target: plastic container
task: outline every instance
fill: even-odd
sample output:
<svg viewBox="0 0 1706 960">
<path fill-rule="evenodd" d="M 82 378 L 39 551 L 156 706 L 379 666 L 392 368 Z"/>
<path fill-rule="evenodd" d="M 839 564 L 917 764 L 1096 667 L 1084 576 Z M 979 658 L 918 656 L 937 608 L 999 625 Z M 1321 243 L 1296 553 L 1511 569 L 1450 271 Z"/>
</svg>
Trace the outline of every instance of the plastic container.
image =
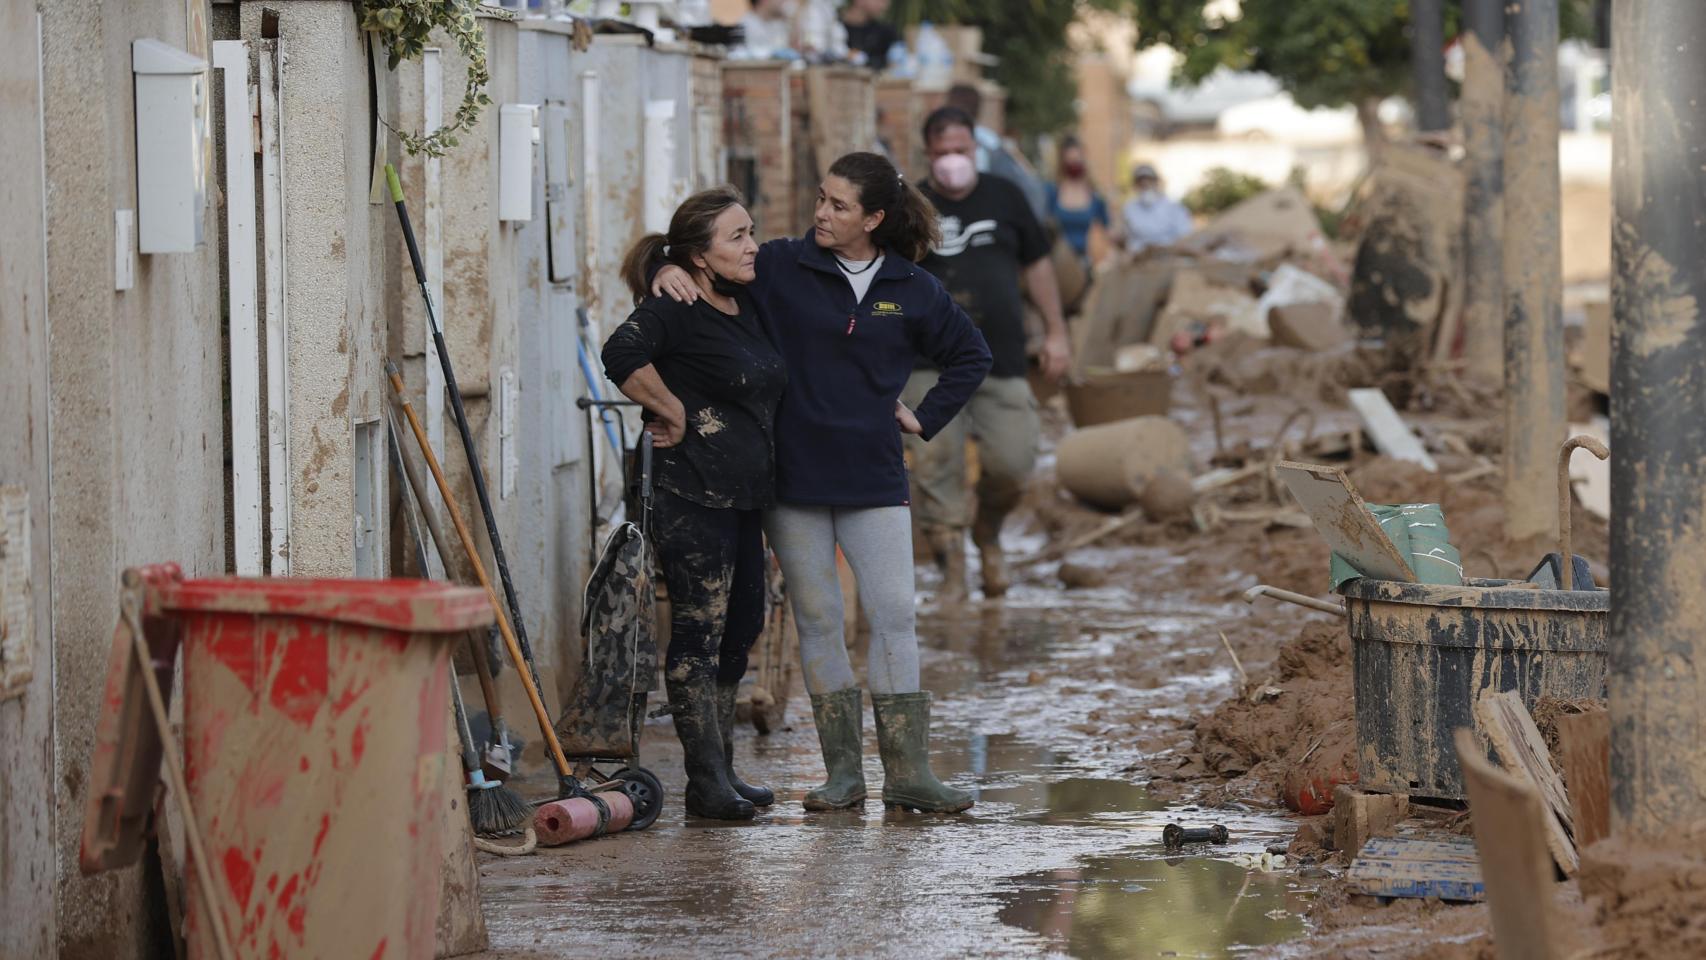
<svg viewBox="0 0 1706 960">
<path fill-rule="evenodd" d="M 434 952 L 442 863 L 438 805 L 447 763 L 448 659 L 453 639 L 493 621 L 487 599 L 480 590 L 415 580 L 221 579 L 168 583 L 151 598 L 151 615 L 175 618 L 183 628 L 184 745 L 188 789 L 201 824 L 233 944 L 240 956 L 431 958 Z M 186 935 L 191 958 L 216 956 L 192 869 L 188 871 Z"/>
<path fill-rule="evenodd" d="M 1465 799 L 1465 792 L 1453 742 L 1456 727 L 1475 727 L 1473 707 L 1482 690 L 1516 691 L 1530 710 L 1542 696 L 1570 699 L 1603 697 L 1606 691 L 1609 591 L 1533 589 L 1509 581 L 1473 579 L 1458 587 L 1355 578 L 1341 585 L 1353 647 L 1359 780 L 1363 789 L 1431 798 Z"/>
</svg>

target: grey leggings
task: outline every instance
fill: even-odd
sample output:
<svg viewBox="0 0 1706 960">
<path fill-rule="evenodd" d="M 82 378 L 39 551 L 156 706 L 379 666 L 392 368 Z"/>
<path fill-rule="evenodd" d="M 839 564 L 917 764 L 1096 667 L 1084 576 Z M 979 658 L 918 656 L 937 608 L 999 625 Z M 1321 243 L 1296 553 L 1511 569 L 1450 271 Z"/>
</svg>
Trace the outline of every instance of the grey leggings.
<svg viewBox="0 0 1706 960">
<path fill-rule="evenodd" d="M 909 507 L 843 508 L 782 505 L 765 513 L 765 530 L 781 564 L 799 633 L 802 665 L 807 689 L 811 694 L 824 694 L 856 686 L 845 643 L 843 599 L 835 561 L 838 544 L 857 579 L 861 606 L 872 630 L 868 668 L 870 691 L 875 694 L 911 693 L 920 690 L 919 663 L 915 630 L 913 561 Z"/>
</svg>

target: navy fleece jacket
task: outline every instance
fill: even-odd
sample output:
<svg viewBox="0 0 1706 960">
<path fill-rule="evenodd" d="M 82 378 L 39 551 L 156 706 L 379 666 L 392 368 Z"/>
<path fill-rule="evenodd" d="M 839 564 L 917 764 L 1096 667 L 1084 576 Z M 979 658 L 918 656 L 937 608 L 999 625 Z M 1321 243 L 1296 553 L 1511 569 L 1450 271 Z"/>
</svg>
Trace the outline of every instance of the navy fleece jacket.
<svg viewBox="0 0 1706 960">
<path fill-rule="evenodd" d="M 750 291 L 786 362 L 789 378 L 776 418 L 777 500 L 791 504 L 850 507 L 907 505 L 910 497 L 900 431 L 894 419 L 895 405 L 919 356 L 927 357 L 940 372 L 940 379 L 914 412 L 928 441 L 960 411 L 987 374 L 993 359 L 981 333 L 933 275 L 889 250 L 863 299 L 856 302 L 851 286 L 830 254 L 809 236 L 768 241 L 760 247 Z"/>
</svg>

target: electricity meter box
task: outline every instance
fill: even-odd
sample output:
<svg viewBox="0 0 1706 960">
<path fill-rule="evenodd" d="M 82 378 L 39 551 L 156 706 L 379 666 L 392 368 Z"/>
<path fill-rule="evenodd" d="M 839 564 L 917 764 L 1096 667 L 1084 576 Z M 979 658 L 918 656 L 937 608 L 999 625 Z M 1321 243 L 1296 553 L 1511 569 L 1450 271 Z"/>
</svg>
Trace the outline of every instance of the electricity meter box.
<svg viewBox="0 0 1706 960">
<path fill-rule="evenodd" d="M 145 254 L 194 251 L 203 241 L 206 200 L 209 87 L 206 61 L 156 39 L 139 39 L 133 42 L 136 138 L 138 251 Z"/>
</svg>

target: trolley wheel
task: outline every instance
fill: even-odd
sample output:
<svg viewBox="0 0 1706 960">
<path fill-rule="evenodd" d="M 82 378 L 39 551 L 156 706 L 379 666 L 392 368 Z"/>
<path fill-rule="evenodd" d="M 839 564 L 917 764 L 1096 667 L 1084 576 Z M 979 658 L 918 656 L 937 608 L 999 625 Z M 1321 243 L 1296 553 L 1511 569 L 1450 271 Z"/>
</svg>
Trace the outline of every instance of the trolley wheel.
<svg viewBox="0 0 1706 960">
<path fill-rule="evenodd" d="M 662 809 L 664 796 L 661 782 L 649 771 L 639 766 L 617 771 L 610 779 L 622 781 L 622 789 L 633 803 L 634 817 L 626 829 L 630 831 L 645 830 L 656 821 Z"/>
</svg>

